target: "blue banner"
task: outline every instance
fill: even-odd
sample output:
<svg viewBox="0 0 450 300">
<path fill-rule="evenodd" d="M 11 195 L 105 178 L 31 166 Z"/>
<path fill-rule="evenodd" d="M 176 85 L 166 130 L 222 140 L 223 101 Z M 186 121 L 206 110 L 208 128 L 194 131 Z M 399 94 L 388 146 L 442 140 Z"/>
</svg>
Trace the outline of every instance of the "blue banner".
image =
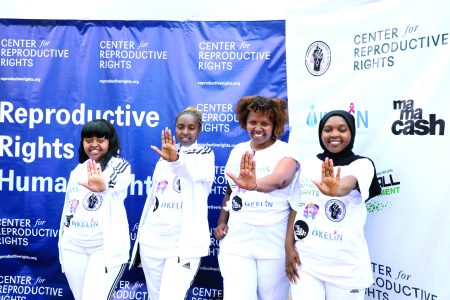
<svg viewBox="0 0 450 300">
<path fill-rule="evenodd" d="M 0 19 L 0 203 L 0 299 L 72 299 L 72 295 L 60 267 L 57 247 L 59 224 L 69 172 L 77 165 L 79 138 L 82 125 L 91 119 L 102 118 L 110 120 L 117 128 L 122 144 L 121 155 L 131 163 L 133 178 L 125 204 L 127 209 L 132 244 L 136 236 L 138 222 L 158 156 L 149 145 L 160 146 L 160 131 L 167 126 L 173 129 L 176 113 L 188 105 L 196 106 L 202 113 L 204 122 L 198 142 L 212 146 L 216 156 L 216 179 L 209 200 L 209 220 L 211 229 L 215 227 L 226 185 L 223 169 L 231 149 L 236 144 L 248 139 L 247 133 L 239 127 L 234 112 L 234 104 L 243 96 L 256 94 L 287 99 L 285 41 L 285 21 L 219 22 L 32 20 Z M 222 281 L 217 262 L 218 243 L 211 234 L 210 255 L 202 260 L 200 271 L 190 291 L 189 299 L 222 299 Z M 148 299 L 143 272 L 138 268 L 125 273 L 116 290 L 115 299 Z"/>
</svg>

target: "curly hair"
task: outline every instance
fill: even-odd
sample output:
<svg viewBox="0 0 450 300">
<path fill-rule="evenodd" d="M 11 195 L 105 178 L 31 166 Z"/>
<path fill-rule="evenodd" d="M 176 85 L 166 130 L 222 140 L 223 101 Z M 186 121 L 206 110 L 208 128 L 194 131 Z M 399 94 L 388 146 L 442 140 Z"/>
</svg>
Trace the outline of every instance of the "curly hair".
<svg viewBox="0 0 450 300">
<path fill-rule="evenodd" d="M 288 121 L 288 116 L 287 103 L 285 100 L 276 98 L 269 98 L 261 96 L 245 96 L 240 99 L 237 104 L 235 110 L 241 128 L 246 130 L 246 125 L 248 116 L 250 112 L 263 112 L 273 124 L 273 130 L 272 134 L 274 138 L 279 138 L 283 134 L 284 130 L 284 126 Z"/>
<path fill-rule="evenodd" d="M 176 123 L 181 115 L 185 114 L 189 114 L 193 116 L 198 121 L 200 129 L 203 122 L 202 119 L 202 115 L 200 111 L 196 108 L 191 106 L 188 106 L 183 110 L 178 113 L 175 119 L 175 123 Z"/>
</svg>

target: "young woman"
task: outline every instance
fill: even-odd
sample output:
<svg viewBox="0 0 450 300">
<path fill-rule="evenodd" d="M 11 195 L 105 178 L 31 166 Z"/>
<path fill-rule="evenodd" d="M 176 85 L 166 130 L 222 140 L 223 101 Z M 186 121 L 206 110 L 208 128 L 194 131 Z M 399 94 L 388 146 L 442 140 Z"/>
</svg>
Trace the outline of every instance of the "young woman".
<svg viewBox="0 0 450 300">
<path fill-rule="evenodd" d="M 285 257 L 284 244 L 290 207 L 288 201 L 291 181 L 298 170 L 298 165 L 293 152 L 286 143 L 278 139 L 284 131 L 284 125 L 288 119 L 287 104 L 284 100 L 257 96 L 249 96 L 240 99 L 235 109 L 241 127 L 247 131 L 251 140 L 236 145 L 231 152 L 225 169 L 228 177 L 228 190 L 224 197 L 221 213 L 214 234 L 217 240 L 221 240 L 218 259 L 223 281 L 225 300 L 243 299 L 250 300 L 262 299 L 273 300 L 286 300 L 288 296 L 289 283 L 285 273 Z"/>
<path fill-rule="evenodd" d="M 355 136 L 355 121 L 353 116 L 346 111 L 337 110 L 326 113 L 319 124 L 319 141 L 324 152 L 302 161 L 302 171 L 299 182 L 295 186 L 300 188 L 292 193 L 292 208 L 296 210 L 291 213 L 286 241 L 286 272 L 291 282 L 292 300 L 363 300 L 365 291 L 373 282 L 369 253 L 364 234 L 364 226 L 367 212 L 365 201 L 379 194 L 381 189 L 377 181 L 375 167 L 370 159 L 356 155 L 352 152 Z"/>
<path fill-rule="evenodd" d="M 97 299 L 101 300 L 112 299 L 112 294 L 129 258 L 130 243 L 128 222 L 124 202 L 131 179 L 130 164 L 119 156 L 120 143 L 115 129 L 111 123 L 106 120 L 98 119 L 86 123 L 82 129 L 79 150 L 79 163 L 71 173 L 67 187 L 59 234 L 59 256 L 61 265 L 75 299 L 80 300 Z"/>
<path fill-rule="evenodd" d="M 131 260 L 134 267 L 140 264 L 143 268 L 150 300 L 180 300 L 185 298 L 199 268 L 201 257 L 209 255 L 210 236 L 208 221 L 208 208 L 207 201 L 215 176 L 215 158 L 212 149 L 198 144 L 197 139 L 201 130 L 202 120 L 201 113 L 193 107 L 189 107 L 179 113 L 175 119 L 176 137 L 179 141 L 179 145 L 169 129 L 163 130 L 161 134 L 162 145 L 161 150 L 156 147 L 151 146 L 161 157 L 155 167 L 152 179 L 153 183 L 145 203 Z"/>
</svg>

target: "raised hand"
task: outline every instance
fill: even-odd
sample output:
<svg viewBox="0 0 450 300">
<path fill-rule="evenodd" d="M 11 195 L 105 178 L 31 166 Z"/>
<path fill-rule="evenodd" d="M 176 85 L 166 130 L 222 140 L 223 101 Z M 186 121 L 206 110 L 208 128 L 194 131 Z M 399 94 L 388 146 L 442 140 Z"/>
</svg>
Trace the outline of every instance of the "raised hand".
<svg viewBox="0 0 450 300">
<path fill-rule="evenodd" d="M 93 160 L 89 160 L 87 164 L 88 179 L 88 183 L 80 182 L 79 184 L 94 192 L 101 192 L 105 190 L 106 188 L 106 183 L 103 177 L 101 167 Z"/>
<path fill-rule="evenodd" d="M 253 159 L 253 154 L 248 151 L 246 151 L 242 156 L 240 164 L 240 171 L 238 177 L 234 176 L 235 175 L 227 171 L 227 174 L 240 188 L 248 190 L 255 190 L 257 185 L 256 182 L 256 173 L 255 171 L 256 167 L 256 163 Z"/>
<path fill-rule="evenodd" d="M 171 130 L 166 127 L 165 129 L 161 131 L 161 150 L 159 149 L 155 146 L 151 146 L 151 148 L 159 154 L 164 160 L 171 161 L 175 161 L 178 159 L 178 155 L 176 147 L 176 143 L 175 136 L 172 136 Z"/>
<path fill-rule="evenodd" d="M 324 158 L 326 159 L 322 163 L 322 173 L 320 182 L 313 180 L 312 182 L 317 186 L 321 193 L 328 196 L 337 196 L 339 191 L 340 183 L 340 167 L 337 168 L 336 177 L 334 174 L 334 167 L 333 160 L 328 158 Z"/>
</svg>

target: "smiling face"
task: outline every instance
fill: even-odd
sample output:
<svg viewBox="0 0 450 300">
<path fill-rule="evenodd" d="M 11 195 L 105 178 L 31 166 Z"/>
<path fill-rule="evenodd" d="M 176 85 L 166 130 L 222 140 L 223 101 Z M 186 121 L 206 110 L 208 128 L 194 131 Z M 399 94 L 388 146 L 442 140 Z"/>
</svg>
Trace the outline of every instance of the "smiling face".
<svg viewBox="0 0 450 300">
<path fill-rule="evenodd" d="M 95 162 L 100 162 L 102 158 L 106 155 L 109 149 L 109 140 L 104 137 L 98 138 L 94 136 L 95 137 L 83 138 L 83 148 L 86 154 L 89 158 L 90 159 L 97 161 Z"/>
<path fill-rule="evenodd" d="M 181 145 L 186 147 L 192 145 L 196 141 L 200 131 L 200 125 L 197 119 L 193 115 L 188 113 L 184 113 L 177 118 L 176 125 L 176 137 L 180 144 Z"/>
<path fill-rule="evenodd" d="M 344 150 L 350 144 L 351 138 L 351 132 L 347 123 L 343 117 L 336 115 L 330 117 L 325 123 L 323 129 L 321 133 L 321 139 L 323 144 L 327 150 L 333 153 L 338 153 Z"/>
<path fill-rule="evenodd" d="M 258 150 L 265 149 L 271 145 L 276 141 L 272 138 L 273 132 L 273 122 L 262 112 L 250 112 L 247 117 L 246 128 L 250 137 L 252 140 L 252 146 L 254 150 Z"/>
</svg>

